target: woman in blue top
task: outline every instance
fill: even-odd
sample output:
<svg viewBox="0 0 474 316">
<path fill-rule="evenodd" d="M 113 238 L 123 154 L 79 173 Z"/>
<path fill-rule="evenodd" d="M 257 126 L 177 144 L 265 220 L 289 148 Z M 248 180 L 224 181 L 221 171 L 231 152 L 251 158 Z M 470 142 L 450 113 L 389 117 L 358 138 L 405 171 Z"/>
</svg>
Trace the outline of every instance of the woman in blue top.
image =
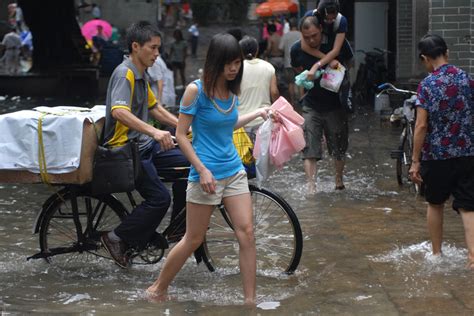
<svg viewBox="0 0 474 316">
<path fill-rule="evenodd" d="M 170 251 L 159 277 L 152 286 L 148 288 L 147 293 L 159 299 L 166 298 L 167 288 L 188 258 L 203 242 L 213 210 L 222 201 L 232 221 L 240 249 L 240 264 L 245 304 L 255 304 L 256 278 L 256 254 L 253 227 L 253 215 L 251 198 L 248 187 L 246 173 L 232 141 L 233 130 L 241 127 L 258 117 L 267 118 L 268 106 L 239 117 L 237 109 L 238 103 L 237 94 L 239 93 L 243 70 L 241 49 L 236 39 L 231 34 L 217 34 L 212 38 L 207 54 L 202 80 L 197 80 L 187 86 L 181 102 L 179 119 L 176 136 L 179 145 L 182 151 L 192 164 L 187 191 L 187 202 L 186 233 L 182 240 Z M 192 126 L 193 138 L 191 145 L 187 137 L 188 128 Z"/>
</svg>

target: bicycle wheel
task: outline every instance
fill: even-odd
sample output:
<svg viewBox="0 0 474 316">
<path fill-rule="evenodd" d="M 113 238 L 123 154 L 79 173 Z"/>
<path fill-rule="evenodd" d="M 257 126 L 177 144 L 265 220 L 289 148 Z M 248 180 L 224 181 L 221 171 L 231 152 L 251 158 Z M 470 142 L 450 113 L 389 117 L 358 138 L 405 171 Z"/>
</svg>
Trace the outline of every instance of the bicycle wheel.
<svg viewBox="0 0 474 316">
<path fill-rule="evenodd" d="M 97 196 L 90 196 L 88 192 L 82 191 L 73 192 L 67 189 L 62 195 L 58 195 L 56 199 L 44 211 L 45 213 L 42 220 L 39 231 L 39 237 L 41 253 L 47 255 L 45 258 L 49 263 L 53 255 L 55 257 L 55 263 L 61 262 L 65 263 L 91 260 L 91 257 L 99 256 L 111 259 L 109 253 L 101 246 L 100 235 L 104 232 L 109 231 L 115 228 L 121 221 L 127 213 L 124 207 L 116 198 L 111 195 Z M 73 206 L 77 203 L 78 213 L 78 222 L 75 221 L 73 214 Z M 82 229 L 78 230 L 79 224 Z M 78 235 L 82 235 L 81 239 Z"/>
<path fill-rule="evenodd" d="M 257 263 L 257 269 L 264 274 L 279 273 L 283 272 L 289 274 L 293 273 L 297 268 L 302 254 L 303 244 L 302 231 L 296 215 L 288 203 L 276 194 L 266 190 L 250 185 L 250 190 L 252 199 L 254 215 L 254 230 L 256 243 Z M 239 261 L 239 247 L 233 231 L 231 222 L 224 206 L 219 206 L 212 216 L 210 224 L 205 241 L 202 246 L 203 252 L 203 260 L 209 270 L 213 271 L 217 268 L 237 268 Z"/>
</svg>

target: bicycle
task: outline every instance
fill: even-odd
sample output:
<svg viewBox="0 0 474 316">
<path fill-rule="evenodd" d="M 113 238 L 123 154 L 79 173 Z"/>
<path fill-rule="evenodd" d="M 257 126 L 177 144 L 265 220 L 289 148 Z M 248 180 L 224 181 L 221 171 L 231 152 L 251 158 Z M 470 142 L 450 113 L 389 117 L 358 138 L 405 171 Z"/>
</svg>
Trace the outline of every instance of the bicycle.
<svg viewBox="0 0 474 316">
<path fill-rule="evenodd" d="M 352 87 L 352 91 L 354 103 L 358 106 L 373 105 L 376 88 L 377 85 L 387 81 L 388 75 L 388 70 L 385 63 L 385 56 L 391 53 L 390 51 L 377 48 L 374 48 L 374 51 L 357 50 L 356 52 L 364 54 L 364 62 L 361 63 L 357 72 L 356 79 Z"/>
<path fill-rule="evenodd" d="M 401 186 L 409 182 L 417 194 L 421 194 L 421 187 L 413 182 L 411 180 L 408 172 L 411 166 L 411 162 L 413 150 L 413 144 L 414 130 L 416 119 L 416 113 L 415 104 L 417 92 L 413 91 L 396 88 L 392 83 L 385 83 L 377 87 L 381 90 L 376 97 L 378 97 L 383 93 L 399 93 L 407 97 L 403 102 L 403 106 L 394 110 L 390 118 L 391 123 L 400 122 L 402 127 L 402 131 L 399 140 L 399 144 L 397 150 L 392 150 L 390 155 L 392 159 L 396 159 L 396 176 L 398 184 Z"/>
<path fill-rule="evenodd" d="M 113 260 L 100 242 L 101 233 L 114 229 L 129 212 L 128 208 L 113 194 L 95 196 L 91 194 L 89 184 L 82 185 L 66 184 L 63 188 L 49 197 L 44 203 L 35 221 L 33 232 L 39 234 L 40 252 L 26 259 L 43 259 L 50 263 L 53 257 L 67 256 L 66 264 L 72 259 L 79 257 L 89 258 L 88 254 Z M 250 184 L 249 188 L 251 193 L 254 210 L 254 227 L 257 251 L 257 268 L 262 269 L 271 269 L 291 275 L 298 266 L 302 253 L 303 241 L 301 228 L 297 217 L 290 205 L 280 196 L 265 189 L 256 187 Z M 203 262 L 210 272 L 238 262 L 238 253 L 233 250 L 238 249 L 237 240 L 233 237 L 232 224 L 223 205 L 219 205 L 213 214 L 204 243 L 193 253 L 197 263 Z M 186 211 L 184 207 L 179 213 L 173 215 L 168 226 L 142 249 L 129 249 L 131 264 L 154 264 L 160 261 L 171 244 L 176 243 L 184 236 L 185 230 Z M 172 182 L 186 177 L 188 167 L 157 170 L 165 182 Z M 131 192 L 125 192 L 132 209 L 137 205 Z"/>
</svg>

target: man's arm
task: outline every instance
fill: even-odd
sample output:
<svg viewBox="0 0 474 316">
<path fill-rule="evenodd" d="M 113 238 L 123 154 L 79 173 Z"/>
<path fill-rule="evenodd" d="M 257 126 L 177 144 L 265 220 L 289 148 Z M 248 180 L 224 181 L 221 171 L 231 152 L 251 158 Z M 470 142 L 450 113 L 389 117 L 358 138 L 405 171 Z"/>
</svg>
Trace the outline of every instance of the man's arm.
<svg viewBox="0 0 474 316">
<path fill-rule="evenodd" d="M 152 117 L 157 120 L 161 123 L 171 127 L 177 128 L 178 119 L 177 117 L 168 111 L 160 104 L 156 104 L 153 108 L 151 108 L 149 112 Z"/>
<path fill-rule="evenodd" d="M 170 133 L 166 131 L 162 131 L 150 125 L 143 121 L 138 118 L 128 110 L 123 108 L 117 108 L 112 110 L 111 114 L 113 118 L 129 128 L 134 130 L 138 132 L 149 136 L 153 138 L 160 143 L 162 150 L 168 150 L 174 148 L 174 145 Z"/>
<path fill-rule="evenodd" d="M 163 79 L 159 79 L 157 83 L 158 87 L 158 98 L 160 101 L 160 102 L 162 101 L 163 89 Z"/>
</svg>

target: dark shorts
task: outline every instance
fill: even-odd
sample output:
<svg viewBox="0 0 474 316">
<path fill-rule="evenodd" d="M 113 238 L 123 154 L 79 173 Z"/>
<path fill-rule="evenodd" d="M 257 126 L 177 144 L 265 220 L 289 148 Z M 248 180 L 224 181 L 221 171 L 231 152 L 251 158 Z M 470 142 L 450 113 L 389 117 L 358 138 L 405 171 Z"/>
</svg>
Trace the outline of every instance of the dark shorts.
<svg viewBox="0 0 474 316">
<path fill-rule="evenodd" d="M 433 204 L 442 204 L 448 199 L 451 194 L 453 195 L 453 209 L 457 211 L 460 209 L 467 211 L 474 211 L 474 156 L 469 157 L 463 157 L 444 160 L 440 160 L 422 161 L 420 173 L 425 187 L 425 198 L 428 203 Z"/>
<path fill-rule="evenodd" d="M 322 137 L 325 136 L 329 154 L 337 160 L 344 160 L 346 151 L 348 147 L 348 122 L 346 110 L 340 109 L 329 112 L 318 112 L 307 106 L 303 106 L 302 114 L 305 120 L 303 128 L 306 144 L 306 146 L 303 150 L 303 159 L 311 159 L 322 160 Z"/>
</svg>

